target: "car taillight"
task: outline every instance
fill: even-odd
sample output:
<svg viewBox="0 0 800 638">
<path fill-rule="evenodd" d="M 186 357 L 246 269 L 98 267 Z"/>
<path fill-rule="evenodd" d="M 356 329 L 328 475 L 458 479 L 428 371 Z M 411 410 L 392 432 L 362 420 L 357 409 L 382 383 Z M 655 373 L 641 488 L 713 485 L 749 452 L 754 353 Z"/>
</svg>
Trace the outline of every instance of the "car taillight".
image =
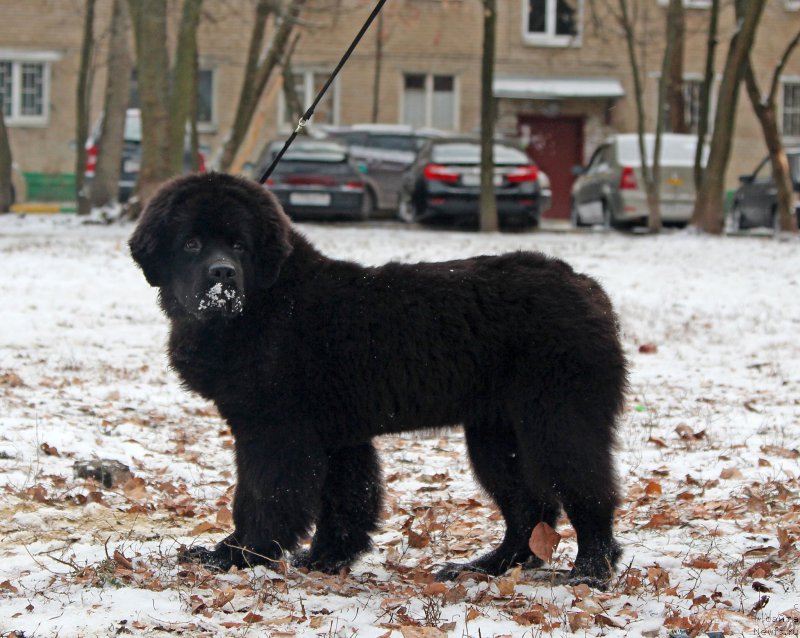
<svg viewBox="0 0 800 638">
<path fill-rule="evenodd" d="M 516 167 L 514 170 L 506 175 L 506 178 L 509 183 L 534 182 L 538 179 L 538 168 L 534 165 Z"/>
<path fill-rule="evenodd" d="M 202 151 L 198 151 L 198 166 L 197 170 L 202 173 L 207 171 L 205 155 Z"/>
<path fill-rule="evenodd" d="M 85 173 L 87 176 L 94 177 L 96 169 L 97 164 L 98 152 L 98 147 L 94 144 L 86 147 L 86 162 Z"/>
<path fill-rule="evenodd" d="M 620 190 L 634 190 L 638 188 L 637 182 L 633 167 L 629 166 L 623 166 L 619 186 Z"/>
<path fill-rule="evenodd" d="M 344 184 L 344 188 L 348 190 L 364 190 L 364 183 L 358 180 L 349 180 Z"/>
<path fill-rule="evenodd" d="M 275 182 L 276 181 L 272 178 L 268 178 L 265 184 L 265 186 L 270 187 L 274 186 Z"/>
<path fill-rule="evenodd" d="M 427 164 L 424 169 L 423 174 L 425 178 L 430 181 L 439 181 L 451 183 L 457 182 L 459 178 L 459 174 L 445 166 L 434 164 Z"/>
</svg>

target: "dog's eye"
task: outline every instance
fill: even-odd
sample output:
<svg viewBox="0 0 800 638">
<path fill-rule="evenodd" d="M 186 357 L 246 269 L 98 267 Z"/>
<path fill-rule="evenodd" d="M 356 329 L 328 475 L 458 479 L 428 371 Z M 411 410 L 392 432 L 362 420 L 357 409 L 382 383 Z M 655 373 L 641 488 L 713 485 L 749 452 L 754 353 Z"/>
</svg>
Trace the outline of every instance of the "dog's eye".
<svg viewBox="0 0 800 638">
<path fill-rule="evenodd" d="M 199 252 L 201 249 L 201 243 L 199 239 L 195 238 L 191 238 L 186 241 L 184 246 L 184 250 L 191 252 Z"/>
<path fill-rule="evenodd" d="M 240 241 L 235 241 L 232 245 L 233 250 L 237 252 L 242 252 L 245 250 L 245 246 L 244 242 Z"/>
</svg>

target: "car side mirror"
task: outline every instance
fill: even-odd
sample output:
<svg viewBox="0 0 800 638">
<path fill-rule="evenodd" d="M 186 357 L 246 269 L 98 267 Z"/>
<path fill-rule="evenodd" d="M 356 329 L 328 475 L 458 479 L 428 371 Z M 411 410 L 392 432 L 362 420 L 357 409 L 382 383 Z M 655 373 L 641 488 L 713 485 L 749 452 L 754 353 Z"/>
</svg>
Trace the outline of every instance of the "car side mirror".
<svg viewBox="0 0 800 638">
<path fill-rule="evenodd" d="M 580 165 L 574 165 L 571 167 L 571 171 L 572 175 L 577 177 L 583 175 L 586 171 L 585 167 L 584 167 Z"/>
</svg>

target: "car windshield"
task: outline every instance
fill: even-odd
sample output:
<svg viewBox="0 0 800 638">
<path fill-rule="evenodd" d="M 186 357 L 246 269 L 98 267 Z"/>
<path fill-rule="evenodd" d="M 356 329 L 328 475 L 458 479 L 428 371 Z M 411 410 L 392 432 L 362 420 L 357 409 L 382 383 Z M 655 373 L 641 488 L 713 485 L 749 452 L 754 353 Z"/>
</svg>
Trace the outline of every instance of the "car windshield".
<svg viewBox="0 0 800 638">
<path fill-rule="evenodd" d="M 409 151 L 414 152 L 418 150 L 419 145 L 417 136 L 405 135 L 371 135 L 367 144 L 372 147 L 391 150 L 404 151 Z"/>
<path fill-rule="evenodd" d="M 662 137 L 661 144 L 660 162 L 665 165 L 678 166 L 693 166 L 697 140 L 694 136 L 667 136 Z M 619 163 L 625 165 L 637 165 L 641 163 L 639 149 L 638 136 L 631 135 L 617 138 Z M 654 150 L 654 136 L 648 134 L 645 138 L 645 146 L 649 162 L 652 162 Z M 706 160 L 708 146 L 706 147 Z"/>
<path fill-rule="evenodd" d="M 432 161 L 436 163 L 445 164 L 480 164 L 480 145 L 476 143 L 462 142 L 457 143 L 435 144 L 432 150 Z M 526 154 L 516 149 L 504 145 L 494 144 L 494 165 L 515 165 L 532 163 Z"/>
</svg>

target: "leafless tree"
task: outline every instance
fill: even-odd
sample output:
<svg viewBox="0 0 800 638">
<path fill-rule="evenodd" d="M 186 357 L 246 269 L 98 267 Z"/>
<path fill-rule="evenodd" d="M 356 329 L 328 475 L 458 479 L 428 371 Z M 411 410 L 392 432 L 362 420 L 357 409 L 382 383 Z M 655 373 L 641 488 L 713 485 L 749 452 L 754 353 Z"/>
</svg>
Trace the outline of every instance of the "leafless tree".
<svg viewBox="0 0 800 638">
<path fill-rule="evenodd" d="M 793 212 L 793 186 L 786 153 L 780 137 L 777 118 L 776 98 L 781 75 L 791 55 L 800 42 L 800 32 L 799 30 L 789 42 L 774 69 L 768 92 L 762 95 L 749 58 L 745 72 L 745 82 L 750 101 L 761 125 L 769 153 L 774 179 L 777 189 L 777 227 L 782 231 L 797 232 L 797 220 Z"/>
<path fill-rule="evenodd" d="M 720 0 L 711 0 L 707 37 L 706 55 L 704 77 L 701 85 L 698 128 L 698 139 L 695 153 L 694 168 L 694 180 L 696 192 L 700 190 L 704 170 L 703 161 L 710 114 L 711 94 L 714 77 L 716 47 L 718 43 L 718 27 Z"/>
<path fill-rule="evenodd" d="M 290 0 L 283 11 L 275 15 L 273 8 L 274 0 L 257 0 L 247 59 L 240 95 L 231 131 L 223 146 L 222 154 L 219 163 L 220 170 L 229 170 L 246 135 L 261 96 L 273 72 L 283 59 L 290 37 L 296 26 L 298 18 L 306 0 Z M 275 17 L 275 29 L 270 46 L 262 57 L 263 43 L 267 20 L 271 14 Z"/>
<path fill-rule="evenodd" d="M 721 80 L 708 161 L 695 202 L 691 225 L 702 231 L 714 234 L 721 234 L 723 229 L 723 219 L 725 174 L 729 161 L 740 85 L 749 61 L 749 55 L 762 14 L 766 0 L 736 0 L 737 27 L 732 35 Z"/>
<path fill-rule="evenodd" d="M 0 212 L 5 212 L 9 210 L 12 203 L 12 156 L 3 112 L 0 108 Z"/>
<path fill-rule="evenodd" d="M 162 0 L 128 0 L 136 47 L 136 60 L 142 122 L 142 153 L 137 194 L 142 203 L 146 202 L 160 183 L 181 170 L 187 121 L 192 113 L 192 91 L 195 86 L 193 76 L 196 64 L 196 33 L 202 0 L 184 0 L 175 59 L 177 64 L 171 74 L 167 44 L 167 3 Z M 178 96 L 178 92 L 187 94 Z"/>
<path fill-rule="evenodd" d="M 672 47 L 670 56 L 665 55 L 665 64 L 668 68 L 667 101 L 669 108 L 670 122 L 669 131 L 676 133 L 688 133 L 689 131 L 685 115 L 685 101 L 683 87 L 684 57 L 685 45 L 685 19 L 683 1 L 675 2 L 670 1 L 668 11 L 668 25 L 667 30 L 668 46 Z"/>
<path fill-rule="evenodd" d="M 89 195 L 91 207 L 101 207 L 116 202 L 118 198 L 118 187 L 123 149 L 126 111 L 129 99 L 132 62 L 129 49 L 128 38 L 130 26 L 128 14 L 127 0 L 114 0 L 111 22 L 109 47 L 107 58 L 107 74 L 100 137 L 103 151 L 99 153 Z"/>
<path fill-rule="evenodd" d="M 492 232 L 498 229 L 498 218 L 494 182 L 494 161 L 493 154 L 496 107 L 493 90 L 496 30 L 496 0 L 482 0 L 484 9 L 482 58 L 481 67 L 481 125 L 480 130 L 481 152 L 481 162 L 480 229 L 484 232 Z"/>
<path fill-rule="evenodd" d="M 89 202 L 84 190 L 84 174 L 86 163 L 86 151 L 84 143 L 88 136 L 89 130 L 90 106 L 89 108 L 92 80 L 92 71 L 91 67 L 94 44 L 94 26 L 95 0 L 86 0 L 84 18 L 81 51 L 77 86 L 76 91 L 76 128 L 75 183 L 77 207 L 80 214 L 88 214 L 90 209 Z"/>
</svg>

